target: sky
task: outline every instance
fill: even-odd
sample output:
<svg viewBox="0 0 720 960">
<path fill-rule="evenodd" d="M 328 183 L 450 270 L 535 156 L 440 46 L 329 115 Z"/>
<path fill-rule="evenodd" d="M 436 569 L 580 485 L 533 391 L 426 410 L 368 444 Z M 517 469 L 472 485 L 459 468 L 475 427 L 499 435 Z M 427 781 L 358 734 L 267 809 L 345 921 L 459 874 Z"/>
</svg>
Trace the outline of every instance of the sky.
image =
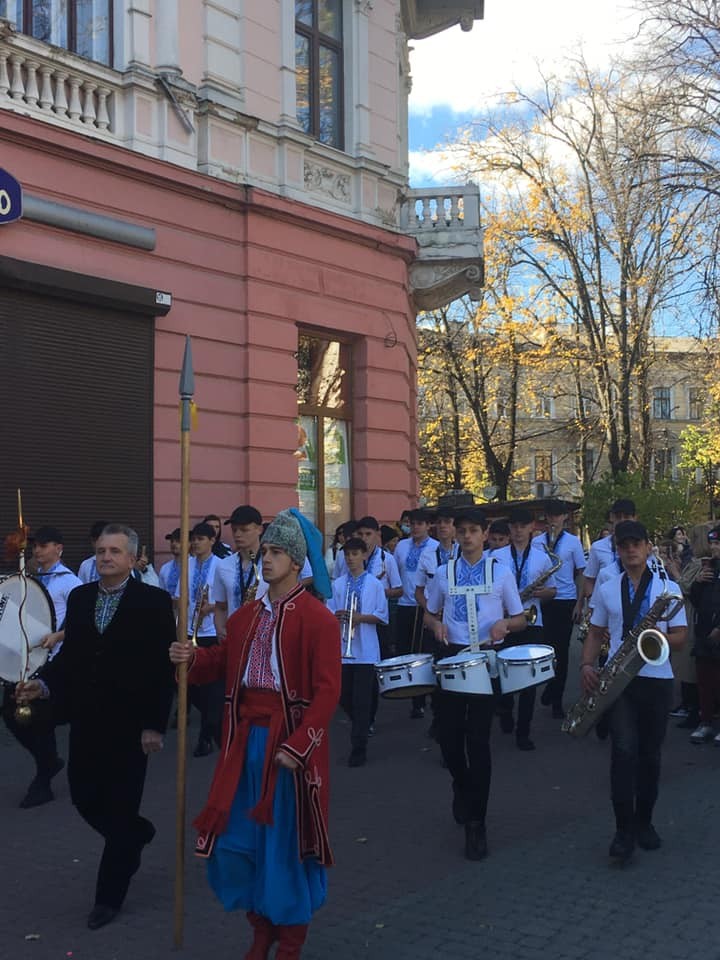
<svg viewBox="0 0 720 960">
<path fill-rule="evenodd" d="M 538 88 L 538 67 L 546 74 L 560 67 L 563 56 L 575 54 L 582 47 L 589 66 L 601 69 L 609 65 L 613 56 L 631 48 L 641 16 L 632 9 L 630 0 L 486 0 L 484 20 L 475 22 L 472 31 L 465 33 L 456 27 L 424 40 L 412 41 L 411 66 L 413 82 L 410 98 L 410 182 L 415 188 L 437 182 L 449 184 L 454 178 L 448 162 L 437 148 L 453 137 L 457 130 L 494 104 L 501 94 L 519 87 L 528 92 Z"/>
</svg>

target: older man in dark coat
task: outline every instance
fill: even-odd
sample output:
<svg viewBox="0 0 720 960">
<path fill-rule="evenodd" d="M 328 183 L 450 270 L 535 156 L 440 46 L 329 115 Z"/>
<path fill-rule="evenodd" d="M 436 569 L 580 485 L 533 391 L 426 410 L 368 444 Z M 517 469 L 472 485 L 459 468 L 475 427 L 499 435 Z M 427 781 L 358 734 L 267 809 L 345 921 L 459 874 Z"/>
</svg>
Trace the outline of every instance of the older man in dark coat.
<svg viewBox="0 0 720 960">
<path fill-rule="evenodd" d="M 137 534 L 127 526 L 108 525 L 96 543 L 96 561 L 101 580 L 78 587 L 69 598 L 65 623 L 65 639 L 61 652 L 42 671 L 41 678 L 18 686 L 17 700 L 50 696 L 70 725 L 68 776 L 72 800 L 79 813 L 106 841 L 97 876 L 95 905 L 88 918 L 88 926 L 94 930 L 113 920 L 122 905 L 133 874 L 139 869 L 142 850 L 156 832 L 151 822 L 139 815 L 149 753 L 161 749 L 173 692 L 173 681 L 167 650 L 175 638 L 175 621 L 170 596 L 164 591 L 144 584 L 131 576 L 137 553 Z"/>
</svg>

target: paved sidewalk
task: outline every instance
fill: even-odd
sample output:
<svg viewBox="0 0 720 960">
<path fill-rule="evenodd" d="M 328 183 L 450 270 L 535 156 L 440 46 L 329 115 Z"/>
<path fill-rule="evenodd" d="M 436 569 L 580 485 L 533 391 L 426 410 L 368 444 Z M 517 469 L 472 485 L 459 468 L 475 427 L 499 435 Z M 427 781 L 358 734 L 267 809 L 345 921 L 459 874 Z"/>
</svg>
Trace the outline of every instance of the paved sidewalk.
<svg viewBox="0 0 720 960">
<path fill-rule="evenodd" d="M 656 825 L 665 843 L 659 852 L 637 852 L 634 863 L 625 869 L 609 868 L 605 854 L 613 831 L 608 796 L 608 747 L 593 736 L 579 743 L 571 740 L 538 704 L 534 733 L 536 753 L 519 753 L 512 738 L 494 731 L 494 776 L 488 825 L 490 858 L 474 864 L 462 858 L 463 831 L 451 820 L 449 779 L 439 762 L 437 747 L 425 737 L 427 722 L 409 720 L 407 703 L 383 703 L 367 768 L 348 770 L 349 728 L 337 717 L 333 731 L 331 832 L 337 863 L 330 873 L 330 899 L 315 920 L 304 956 L 309 960 L 424 960 L 437 957 L 502 960 L 720 960 L 717 916 L 720 891 L 720 748 L 692 746 L 671 720 Z M 115 923 L 93 933 L 85 927 L 101 843 L 72 810 L 63 774 L 57 779 L 56 802 L 28 812 L 16 807 L 32 772 L 28 756 L 0 729 L 0 806 L 4 828 L 3 896 L 0 900 L 0 960 L 164 960 L 176 957 L 240 960 L 249 939 L 244 915 L 223 913 L 206 886 L 203 864 L 188 855 L 185 947 L 181 954 L 172 950 L 174 735 L 161 756 L 152 759 L 144 810 L 158 826 L 158 836 L 133 883 L 124 911 Z M 189 758 L 188 808 L 191 815 L 201 807 L 215 761 Z"/>
</svg>

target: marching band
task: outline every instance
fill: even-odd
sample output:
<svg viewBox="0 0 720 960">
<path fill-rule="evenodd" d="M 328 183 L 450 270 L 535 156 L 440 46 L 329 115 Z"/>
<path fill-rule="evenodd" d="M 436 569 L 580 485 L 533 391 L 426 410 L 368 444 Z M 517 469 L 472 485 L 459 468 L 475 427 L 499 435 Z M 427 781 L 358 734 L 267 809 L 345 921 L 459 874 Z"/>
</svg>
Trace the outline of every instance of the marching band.
<svg viewBox="0 0 720 960">
<path fill-rule="evenodd" d="M 408 699 L 411 719 L 422 719 L 430 696 L 433 736 L 452 782 L 451 816 L 465 829 L 465 857 L 476 862 L 487 855 L 486 817 L 490 801 L 492 724 L 495 716 L 522 752 L 536 749 L 530 730 L 536 697 L 574 737 L 606 722 L 610 737 L 610 790 L 616 829 L 609 851 L 611 860 L 627 863 L 636 845 L 652 851 L 662 843 L 651 819 L 659 790 L 661 754 L 674 682 L 669 654 L 682 648 L 687 633 L 684 595 L 658 558 L 632 501 L 618 500 L 610 509 L 611 533 L 592 544 L 587 558 L 580 539 L 568 528 L 573 506 L 561 501 L 543 502 L 540 523 L 530 504 L 515 505 L 493 522 L 480 505 L 408 510 L 405 533 L 370 516 L 344 526 L 329 563 L 308 521 L 295 511 L 284 511 L 264 529 L 262 513 L 252 505 L 239 505 L 228 519 L 235 551 L 221 556 L 220 519 L 211 513 L 191 530 L 190 544 L 182 544 L 179 527 L 167 535 L 172 557 L 159 570 L 159 594 L 172 598 L 176 618 L 180 595 L 180 555 L 188 549 L 188 638 L 175 639 L 163 619 L 164 647 L 174 664 L 189 663 L 190 699 L 201 713 L 196 758 L 221 750 L 208 806 L 198 819 L 199 853 L 208 858 L 210 884 L 227 908 L 245 908 L 255 938 L 248 958 L 264 958 L 277 941 L 281 958 L 299 956 L 310 918 L 324 899 L 325 867 L 333 862 L 327 839 L 327 727 L 338 702 L 350 721 L 349 767 L 365 766 L 379 700 Z M 80 580 L 62 562 L 62 533 L 46 525 L 33 534 L 33 579 L 47 596 L 50 616 L 34 622 L 32 643 L 9 577 L 0 583 L 1 602 L 20 613 L 14 637 L 0 616 L 0 678 L 5 686 L 3 716 L 10 731 L 34 758 L 38 770 L 20 805 L 25 808 L 53 801 L 51 781 L 64 765 L 55 741 L 54 687 L 75 698 L 82 696 L 66 670 L 81 642 L 100 645 L 123 601 L 95 555 L 83 562 Z M 83 720 L 77 736 L 73 801 L 83 817 L 106 838 L 106 854 L 98 878 L 98 899 L 88 922 L 93 929 L 115 918 L 153 826 L 138 815 L 147 754 L 162 746 L 167 710 L 165 681 L 159 681 L 162 704 L 144 708 L 157 719 L 136 755 L 124 738 L 125 762 L 137 787 L 121 825 L 107 826 L 95 770 L 81 771 L 93 735 Z M 720 605 L 703 585 L 717 580 L 715 548 L 698 573 L 693 596 L 702 601 L 708 636 L 720 635 Z M 581 700 L 567 713 L 564 700 L 573 630 L 583 639 L 580 669 Z M 102 524 L 91 528 L 93 543 L 103 545 L 120 528 Z M 15 711 L 26 703 L 34 708 L 30 723 L 19 723 Z M 272 895 L 259 862 L 274 862 Z M 249 860 L 236 854 L 252 835 L 255 852 Z M 134 581 L 136 558 L 129 549 L 127 575 Z M 30 673 L 30 647 L 43 653 Z M 76 617 L 66 640 L 66 609 Z M 102 791 L 118 780 L 108 772 Z M 660 651 L 655 659 L 647 652 L 655 642 Z M 325 785 L 314 795 L 314 776 Z M 77 702 L 64 708 L 79 717 Z"/>
</svg>

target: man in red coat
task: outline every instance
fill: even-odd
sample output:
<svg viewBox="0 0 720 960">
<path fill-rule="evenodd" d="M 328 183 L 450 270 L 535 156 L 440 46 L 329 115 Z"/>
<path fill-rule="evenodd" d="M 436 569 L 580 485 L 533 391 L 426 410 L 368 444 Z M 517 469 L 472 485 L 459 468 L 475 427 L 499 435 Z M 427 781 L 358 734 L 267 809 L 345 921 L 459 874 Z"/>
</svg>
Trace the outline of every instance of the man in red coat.
<svg viewBox="0 0 720 960">
<path fill-rule="evenodd" d="M 297 581 L 308 550 L 299 521 L 288 511 L 281 512 L 269 526 L 262 540 L 262 574 L 269 587 L 267 595 L 238 609 L 228 620 L 226 640 L 219 646 L 199 650 L 184 643 L 173 643 L 170 655 L 173 663 L 189 662 L 189 682 L 202 684 L 225 678 L 225 692 L 222 745 L 207 804 L 195 821 L 199 834 L 196 853 L 208 859 L 208 881 L 227 910 L 244 908 L 254 932 L 254 941 L 244 960 L 266 960 L 273 943 L 278 940 L 277 960 L 299 958 L 311 915 L 324 903 L 326 892 L 326 867 L 334 863 L 328 837 L 329 725 L 339 699 L 341 671 L 339 626 L 334 616 Z"/>
</svg>

